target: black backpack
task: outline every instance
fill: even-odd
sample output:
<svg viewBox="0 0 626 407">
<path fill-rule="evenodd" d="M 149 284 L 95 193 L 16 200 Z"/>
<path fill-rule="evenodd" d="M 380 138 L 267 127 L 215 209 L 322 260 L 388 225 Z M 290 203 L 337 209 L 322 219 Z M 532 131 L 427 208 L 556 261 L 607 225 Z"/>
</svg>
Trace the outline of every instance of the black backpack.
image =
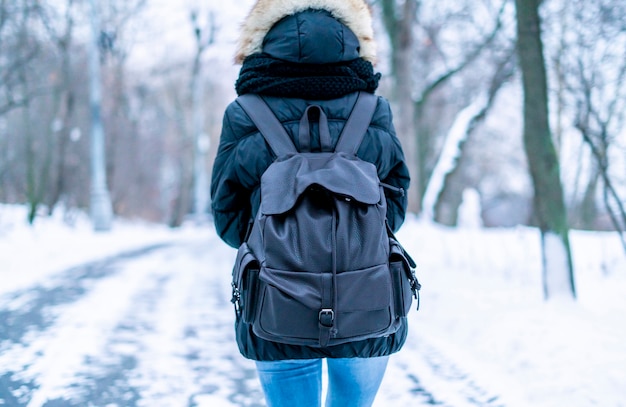
<svg viewBox="0 0 626 407">
<path fill-rule="evenodd" d="M 414 273 L 414 262 L 394 237 L 386 222 L 386 202 L 383 187 L 389 187 L 380 182 L 375 165 L 357 158 L 356 153 L 369 126 L 377 103 L 377 97 L 368 93 L 360 93 L 352 113 L 346 123 L 335 148 L 332 148 L 326 115 L 318 105 L 309 105 L 302 117 L 299 128 L 300 153 L 278 120 L 262 99 L 256 95 L 245 95 L 238 98 L 239 103 L 253 121 L 277 157 L 261 177 L 260 205 L 245 242 L 240 246 L 233 272 L 233 298 L 237 317 L 251 325 L 255 335 L 266 340 L 287 344 L 323 347 L 392 334 L 400 327 L 410 308 L 413 295 L 417 300 L 420 287 Z M 321 152 L 310 152 L 310 117 L 315 117 L 319 123 Z M 396 188 L 393 193 L 404 193 Z"/>
</svg>

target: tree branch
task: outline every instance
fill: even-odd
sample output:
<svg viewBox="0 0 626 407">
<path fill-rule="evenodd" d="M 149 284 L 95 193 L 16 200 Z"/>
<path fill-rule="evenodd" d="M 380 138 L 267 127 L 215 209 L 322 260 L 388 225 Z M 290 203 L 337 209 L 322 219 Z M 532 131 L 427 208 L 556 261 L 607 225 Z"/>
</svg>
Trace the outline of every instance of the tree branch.
<svg viewBox="0 0 626 407">
<path fill-rule="evenodd" d="M 613 225 L 619 236 L 624 250 L 626 253 L 626 239 L 624 235 L 626 224 L 626 211 L 614 186 L 608 173 L 608 160 L 606 157 L 606 151 L 607 145 L 602 145 L 603 152 L 593 141 L 590 132 L 583 122 L 578 122 L 575 127 L 580 131 L 584 141 L 589 147 L 593 156 L 597 162 L 604 185 L 603 202 Z M 615 214 L 614 209 L 610 206 L 609 198 L 613 198 L 619 211 L 619 216 Z M 620 217 L 622 223 L 620 226 Z"/>
<path fill-rule="evenodd" d="M 415 104 L 418 109 L 423 105 L 432 92 L 459 72 L 463 70 L 478 57 L 487 46 L 491 44 L 496 37 L 502 25 L 502 16 L 507 2 L 503 1 L 496 18 L 496 23 L 493 29 L 481 43 L 473 50 L 455 67 L 449 70 L 440 76 L 425 87 L 416 101 Z"/>
</svg>

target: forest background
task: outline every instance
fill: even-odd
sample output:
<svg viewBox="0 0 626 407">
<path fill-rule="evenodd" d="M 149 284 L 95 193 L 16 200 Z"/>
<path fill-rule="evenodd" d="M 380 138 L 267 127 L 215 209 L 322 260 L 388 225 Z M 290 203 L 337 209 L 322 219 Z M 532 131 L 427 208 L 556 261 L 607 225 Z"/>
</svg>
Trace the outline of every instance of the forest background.
<svg viewBox="0 0 626 407">
<path fill-rule="evenodd" d="M 410 212 L 449 227 L 458 227 L 461 206 L 478 207 L 481 227 L 537 226 L 542 232 L 545 268 L 557 278 L 544 280 L 545 292 L 563 291 L 575 297 L 568 238 L 569 228 L 617 232 L 626 250 L 626 57 L 626 2 L 606 0 L 467 0 L 453 1 L 415 0 L 371 0 L 380 58 L 375 68 L 384 75 L 378 93 L 391 100 L 397 129 L 411 169 Z M 236 95 L 233 86 L 239 70 L 232 61 L 239 25 L 253 2 L 137 0 L 0 0 L 0 203 L 27 204 L 30 223 L 59 209 L 69 224 L 77 212 L 91 208 L 93 217 L 112 215 L 180 226 L 185 220 L 210 218 L 208 183 L 219 138 L 223 111 Z M 93 209 L 97 200 L 105 215 Z M 559 237 L 556 251 L 551 236 Z M 99 227 L 107 230 L 106 218 Z"/>
</svg>

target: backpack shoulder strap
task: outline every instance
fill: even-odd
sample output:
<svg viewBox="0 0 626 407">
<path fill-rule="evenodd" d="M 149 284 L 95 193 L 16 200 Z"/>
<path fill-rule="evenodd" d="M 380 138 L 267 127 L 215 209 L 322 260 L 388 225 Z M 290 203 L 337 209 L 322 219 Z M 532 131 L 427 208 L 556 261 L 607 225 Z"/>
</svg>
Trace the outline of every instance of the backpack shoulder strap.
<svg viewBox="0 0 626 407">
<path fill-rule="evenodd" d="M 252 120 L 276 156 L 279 157 L 292 153 L 298 152 L 293 142 L 280 122 L 268 106 L 259 95 L 253 94 L 245 94 L 237 98 L 237 101 Z"/>
<path fill-rule="evenodd" d="M 341 133 L 335 149 L 336 152 L 343 152 L 356 155 L 365 134 L 370 124 L 377 105 L 378 98 L 373 94 L 365 92 L 359 92 L 358 98 L 348 119 Z"/>
</svg>

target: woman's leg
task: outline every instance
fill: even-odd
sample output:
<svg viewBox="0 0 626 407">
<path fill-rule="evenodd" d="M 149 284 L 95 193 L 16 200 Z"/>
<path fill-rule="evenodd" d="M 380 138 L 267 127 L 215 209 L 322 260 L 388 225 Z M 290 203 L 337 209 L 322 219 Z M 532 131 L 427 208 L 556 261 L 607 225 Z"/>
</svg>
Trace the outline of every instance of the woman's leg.
<svg viewBox="0 0 626 407">
<path fill-rule="evenodd" d="M 269 407 L 317 407 L 321 406 L 322 370 L 322 359 L 308 359 L 306 360 L 291 360 L 268 362 L 256 362 L 257 370 L 267 403 Z"/>
<path fill-rule="evenodd" d="M 389 356 L 384 357 L 364 358 L 327 359 L 329 384 L 326 400 L 326 407 L 370 407 L 374 400 L 385 372 Z"/>
</svg>

